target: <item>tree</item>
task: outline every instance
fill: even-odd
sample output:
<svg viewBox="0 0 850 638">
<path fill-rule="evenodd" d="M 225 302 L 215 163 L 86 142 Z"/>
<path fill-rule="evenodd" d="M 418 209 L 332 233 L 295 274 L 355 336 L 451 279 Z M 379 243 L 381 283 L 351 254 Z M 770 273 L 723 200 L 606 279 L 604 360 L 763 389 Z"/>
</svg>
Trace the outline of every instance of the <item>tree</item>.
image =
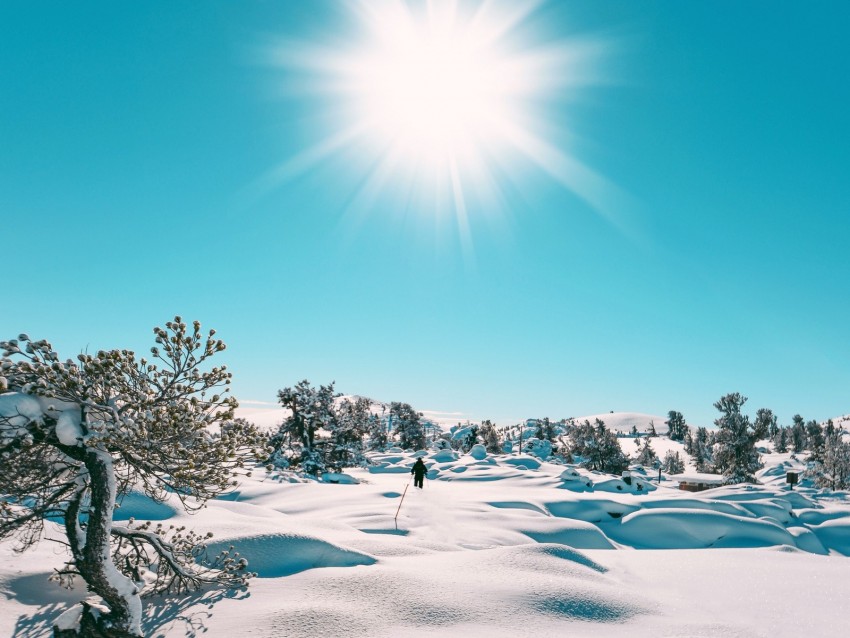
<svg viewBox="0 0 850 638">
<path fill-rule="evenodd" d="M 789 428 L 783 427 L 779 427 L 776 436 L 774 437 L 774 441 L 775 451 L 779 453 L 786 453 L 788 450 L 788 436 Z"/>
<path fill-rule="evenodd" d="M 811 454 L 808 461 L 818 461 L 824 457 L 826 443 L 822 426 L 815 420 L 810 420 L 806 425 L 806 432 L 808 444 Z"/>
<path fill-rule="evenodd" d="M 714 441 L 711 433 L 709 433 L 705 427 L 698 427 L 694 439 L 694 450 L 693 455 L 695 467 L 698 472 L 706 472 L 712 469 L 714 461 L 713 450 Z"/>
<path fill-rule="evenodd" d="M 269 458 L 270 464 L 279 466 L 300 465 L 305 472 L 315 476 L 325 469 L 323 454 L 317 447 L 317 433 L 321 430 L 330 429 L 335 418 L 334 400 L 338 396 L 334 390 L 334 382 L 314 389 L 305 378 L 294 387 L 286 387 L 278 392 L 278 399 L 282 406 L 289 410 L 289 414 L 270 441 L 273 451 Z"/>
<path fill-rule="evenodd" d="M 719 399 L 713 406 L 723 414 L 714 422 L 717 427 L 715 461 L 717 467 L 724 476 L 727 483 L 755 482 L 754 472 L 761 467 L 758 454 L 755 449 L 757 435 L 747 416 L 741 413 L 741 408 L 748 399 L 739 393 L 731 393 Z"/>
<path fill-rule="evenodd" d="M 388 433 L 386 424 L 384 419 L 373 413 L 369 418 L 369 422 L 367 430 L 368 437 L 367 442 L 367 446 L 370 451 L 382 451 L 386 449 L 388 442 Z"/>
<path fill-rule="evenodd" d="M 490 420 L 484 420 L 481 425 L 478 434 L 482 441 L 488 453 L 493 454 L 498 454 L 502 453 L 502 444 L 495 426 Z"/>
<path fill-rule="evenodd" d="M 466 436 L 466 440 L 462 448 L 466 450 L 471 450 L 472 447 L 478 443 L 479 435 L 479 425 L 470 425 Z"/>
<path fill-rule="evenodd" d="M 689 429 L 681 412 L 671 410 L 668 413 L 668 418 L 667 423 L 669 431 L 668 433 L 671 440 L 679 441 L 683 441 Z"/>
<path fill-rule="evenodd" d="M 606 427 L 603 421 L 596 419 L 592 426 L 587 420 L 573 428 L 570 433 L 571 451 L 575 456 L 581 456 L 584 460 L 581 465 L 589 469 L 618 474 L 628 468 L 628 461 L 624 454 L 614 433 Z"/>
<path fill-rule="evenodd" d="M 234 477 L 257 454 L 265 439 L 246 421 L 232 419 L 236 401 L 228 395 L 231 376 L 225 366 L 209 368 L 208 360 L 226 347 L 211 330 L 204 336 L 198 321 L 189 328 L 178 316 L 163 329 L 157 327 L 151 362 L 127 350 L 102 351 L 63 362 L 47 340 L 33 341 L 24 333 L 16 340 L 0 342 L 4 354 L 0 363 L 0 495 L 0 538 L 16 535 L 21 551 L 33 546 L 40 538 L 46 517 L 62 520 L 71 558 L 59 573 L 62 578 L 82 577 L 89 590 L 102 598 L 106 608 L 96 611 L 84 602 L 76 628 L 55 631 L 57 636 L 78 635 L 121 638 L 141 636 L 141 593 L 191 590 L 211 582 L 240 586 L 246 582 L 245 562 L 221 557 L 218 563 L 203 563 L 204 537 L 178 530 L 151 529 L 150 525 L 115 525 L 112 520 L 116 502 L 134 488 L 161 502 L 172 492 L 188 511 L 202 507 L 207 500 L 233 489 Z"/>
<path fill-rule="evenodd" d="M 669 474 L 681 474 L 685 469 L 684 463 L 682 460 L 678 451 L 668 450 L 665 455 L 662 466 L 665 472 Z"/>
<path fill-rule="evenodd" d="M 647 467 L 651 467 L 658 459 L 657 454 L 651 446 L 650 437 L 643 438 L 643 444 L 640 446 L 639 439 L 635 439 L 638 444 L 638 453 L 636 457 L 636 462 L 641 465 Z"/>
<path fill-rule="evenodd" d="M 685 451 L 687 454 L 692 455 L 695 453 L 695 439 L 689 428 L 685 435 L 684 442 Z"/>
<path fill-rule="evenodd" d="M 754 434 L 757 440 L 761 440 L 766 439 L 776 433 L 777 429 L 777 418 L 770 409 L 765 408 L 761 408 L 757 410 L 754 426 Z"/>
<path fill-rule="evenodd" d="M 335 417 L 329 421 L 329 436 L 325 446 L 325 463 L 328 468 L 334 471 L 339 471 L 345 467 L 359 466 L 365 463 L 363 444 L 363 438 L 370 428 L 371 412 L 371 403 L 368 398 L 358 397 L 352 400 L 345 398 L 335 409 Z"/>
<path fill-rule="evenodd" d="M 790 431 L 791 439 L 791 443 L 794 449 L 795 454 L 801 452 L 806 448 L 807 438 L 804 419 L 801 415 L 797 414 L 793 416 L 793 423 Z"/>
<path fill-rule="evenodd" d="M 835 428 L 833 423 L 829 421 L 824 433 L 824 443 L 821 456 L 815 460 L 814 465 L 810 473 L 818 486 L 834 490 L 843 490 L 850 489 L 850 443 L 844 441 L 841 431 Z"/>
<path fill-rule="evenodd" d="M 647 434 L 647 438 L 657 437 L 657 432 L 655 427 L 654 420 L 650 420 L 649 425 L 649 430 Z"/>
<path fill-rule="evenodd" d="M 425 447 L 425 438 L 424 431 L 421 420 L 422 414 L 417 412 L 408 403 L 392 402 L 390 408 L 390 418 L 393 425 L 393 433 L 399 437 L 399 445 L 404 449 L 421 449 Z"/>
</svg>

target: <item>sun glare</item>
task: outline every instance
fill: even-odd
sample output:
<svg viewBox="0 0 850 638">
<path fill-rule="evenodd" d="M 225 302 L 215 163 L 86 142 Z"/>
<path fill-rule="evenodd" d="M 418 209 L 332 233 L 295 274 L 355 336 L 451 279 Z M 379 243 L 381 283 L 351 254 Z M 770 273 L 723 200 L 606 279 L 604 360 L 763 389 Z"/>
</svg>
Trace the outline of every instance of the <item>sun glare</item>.
<svg viewBox="0 0 850 638">
<path fill-rule="evenodd" d="M 361 192 L 352 197 L 380 193 L 404 183 L 408 206 L 453 213 L 464 241 L 469 243 L 469 211 L 494 212 L 502 197 L 506 176 L 516 175 L 524 162 L 542 170 L 598 209 L 605 181 L 562 148 L 568 132 L 558 128 L 560 110 L 578 87 L 594 81 L 592 65 L 604 49 L 602 43 L 585 38 L 534 43 L 531 23 L 539 2 L 436 0 L 409 3 L 398 0 L 351 1 L 357 36 L 336 37 L 333 43 L 286 44 L 275 52 L 276 63 L 313 79 L 308 88 L 326 107 L 331 123 L 314 145 L 289 161 L 277 172 L 278 179 L 289 178 L 345 151 L 355 157 L 353 171 L 362 171 Z"/>
<path fill-rule="evenodd" d="M 383 142 L 408 160 L 424 161 L 433 166 L 449 167 L 499 134 L 499 122 L 507 121 L 514 80 L 506 62 L 491 43 L 486 42 L 472 29 L 463 29 L 454 19 L 438 18 L 432 12 L 428 19 L 418 22 L 411 19 L 378 22 L 375 45 L 352 59 L 349 78 L 358 118 L 381 137 Z"/>
</svg>

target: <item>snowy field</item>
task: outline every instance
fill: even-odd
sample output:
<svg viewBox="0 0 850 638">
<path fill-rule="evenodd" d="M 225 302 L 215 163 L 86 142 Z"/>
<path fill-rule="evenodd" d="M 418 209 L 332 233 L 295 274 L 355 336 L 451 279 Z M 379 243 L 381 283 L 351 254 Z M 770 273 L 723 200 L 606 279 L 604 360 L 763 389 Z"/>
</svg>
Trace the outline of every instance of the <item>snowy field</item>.
<svg viewBox="0 0 850 638">
<path fill-rule="evenodd" d="M 617 478 L 519 456 L 474 456 L 441 451 L 425 454 L 430 476 L 422 492 L 408 485 L 414 455 L 398 452 L 373 456 L 373 467 L 329 477 L 339 483 L 294 482 L 276 475 L 249 477 L 230 499 L 214 501 L 198 515 L 186 516 L 176 504 L 156 504 L 135 493 L 127 498 L 115 517 L 171 521 L 215 534 L 213 550 L 233 543 L 259 575 L 246 591 L 209 591 L 182 599 L 157 597 L 145 600 L 145 635 L 174 637 L 193 636 L 462 636 L 475 637 L 552 635 L 589 636 L 834 636 L 842 634 L 850 591 L 850 510 L 846 493 L 829 494 L 804 488 L 789 492 L 778 479 L 789 455 L 771 455 L 762 474 L 768 485 L 728 487 L 692 494 L 636 476 L 629 485 Z M 46 542 L 21 557 L 8 542 L 0 545 L 0 636 L 49 636 L 51 621 L 72 602 L 84 598 L 84 592 L 62 590 L 46 578 L 63 560 L 62 545 Z M 56 527 L 48 536 L 64 538 Z"/>
</svg>

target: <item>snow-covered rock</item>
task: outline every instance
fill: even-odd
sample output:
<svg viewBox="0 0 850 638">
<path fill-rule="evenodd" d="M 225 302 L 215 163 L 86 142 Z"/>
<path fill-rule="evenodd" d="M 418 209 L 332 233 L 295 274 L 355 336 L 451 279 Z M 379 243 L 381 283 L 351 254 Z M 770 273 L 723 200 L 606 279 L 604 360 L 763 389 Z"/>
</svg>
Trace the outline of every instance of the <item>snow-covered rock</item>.
<svg viewBox="0 0 850 638">
<path fill-rule="evenodd" d="M 487 456 L 487 452 L 485 447 L 482 443 L 473 445 L 468 454 L 473 458 L 477 460 L 484 460 Z"/>
</svg>

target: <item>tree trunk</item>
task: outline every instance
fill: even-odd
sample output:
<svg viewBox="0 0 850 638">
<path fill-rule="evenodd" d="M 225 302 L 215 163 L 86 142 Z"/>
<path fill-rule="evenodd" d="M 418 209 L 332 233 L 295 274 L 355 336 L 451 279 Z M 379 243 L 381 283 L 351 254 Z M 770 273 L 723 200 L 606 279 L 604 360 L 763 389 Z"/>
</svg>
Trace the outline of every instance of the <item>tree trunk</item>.
<svg viewBox="0 0 850 638">
<path fill-rule="evenodd" d="M 71 528 L 77 525 L 76 517 L 66 519 L 66 531 L 71 542 L 77 568 L 91 591 L 102 597 L 110 612 L 97 614 L 91 607 L 85 604 L 78 635 L 88 638 L 137 638 L 141 636 L 141 600 L 138 586 L 120 572 L 112 562 L 110 540 L 116 489 L 112 459 L 109 453 L 95 449 L 87 449 L 83 460 L 88 473 L 91 502 L 85 533 L 85 545 L 81 547 L 75 533 L 73 538 Z M 56 631 L 55 635 L 64 637 L 70 633 Z M 68 513 L 75 512 L 77 508 L 71 507 Z"/>
</svg>

